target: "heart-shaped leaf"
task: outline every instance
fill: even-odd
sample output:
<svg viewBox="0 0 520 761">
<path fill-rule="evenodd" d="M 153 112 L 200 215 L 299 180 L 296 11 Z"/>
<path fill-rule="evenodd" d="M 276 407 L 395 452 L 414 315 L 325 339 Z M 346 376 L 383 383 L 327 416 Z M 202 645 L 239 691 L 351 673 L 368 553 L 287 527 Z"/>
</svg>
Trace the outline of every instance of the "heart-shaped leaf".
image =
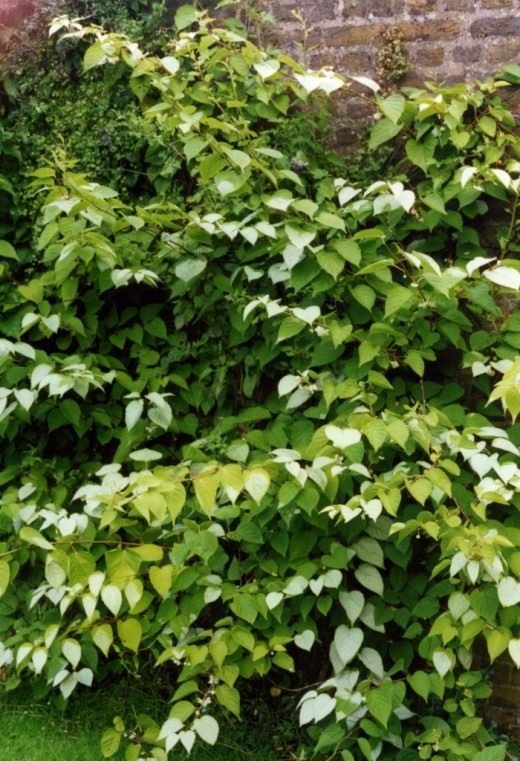
<svg viewBox="0 0 520 761">
<path fill-rule="evenodd" d="M 354 444 L 358 444 L 361 439 L 361 432 L 353 428 L 340 428 L 334 425 L 329 425 L 325 427 L 325 434 L 335 447 L 339 449 L 343 449 Z"/>
<path fill-rule="evenodd" d="M 346 665 L 356 656 L 363 642 L 364 634 L 362 630 L 356 627 L 350 628 L 344 625 L 340 625 L 336 630 L 334 638 L 334 643 L 338 654 L 343 664 Z"/>
</svg>

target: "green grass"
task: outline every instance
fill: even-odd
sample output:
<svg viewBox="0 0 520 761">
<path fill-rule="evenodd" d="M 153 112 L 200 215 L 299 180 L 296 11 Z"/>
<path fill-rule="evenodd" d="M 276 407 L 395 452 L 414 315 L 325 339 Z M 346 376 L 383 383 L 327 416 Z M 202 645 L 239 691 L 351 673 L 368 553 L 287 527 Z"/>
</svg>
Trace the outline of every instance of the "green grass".
<svg viewBox="0 0 520 761">
<path fill-rule="evenodd" d="M 149 691 L 133 691 L 129 695 L 122 684 L 109 691 L 105 688 L 83 693 L 70 701 L 63 710 L 49 702 L 36 703 L 20 691 L 0 697 L 0 761 L 104 761 L 100 749 L 101 730 L 111 725 L 112 716 L 120 714 L 130 725 L 132 713 L 131 705 L 138 706 L 138 711 L 165 718 L 169 707 Z M 219 742 L 212 748 L 201 743 L 194 748 L 189 761 L 287 761 L 299 759 L 294 750 L 297 744 L 297 731 L 282 698 L 279 705 L 266 702 L 265 698 L 256 700 L 251 695 L 244 710 L 245 718 L 241 721 L 227 715 L 218 714 L 221 731 Z M 173 750 L 170 755 L 172 761 L 187 761 L 186 754 Z M 112 757 L 113 761 L 124 761 L 123 751 Z"/>
</svg>

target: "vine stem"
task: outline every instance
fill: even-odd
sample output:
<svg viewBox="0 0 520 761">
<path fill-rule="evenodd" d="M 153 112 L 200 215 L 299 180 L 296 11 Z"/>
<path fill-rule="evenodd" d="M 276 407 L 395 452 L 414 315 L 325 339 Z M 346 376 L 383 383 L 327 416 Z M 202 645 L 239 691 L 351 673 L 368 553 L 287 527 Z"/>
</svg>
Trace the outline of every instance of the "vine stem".
<svg viewBox="0 0 520 761">
<path fill-rule="evenodd" d="M 71 546 L 76 544 L 83 545 L 103 545 L 127 547 L 142 547 L 151 544 L 162 549 L 167 550 L 171 549 L 171 545 L 158 544 L 151 542 L 132 542 L 121 540 L 98 540 L 77 539 L 73 540 L 57 540 L 51 543 L 55 546 Z M 27 548 L 25 546 L 21 546 L 2 553 L 0 553 L 0 559 L 17 553 Z"/>
</svg>

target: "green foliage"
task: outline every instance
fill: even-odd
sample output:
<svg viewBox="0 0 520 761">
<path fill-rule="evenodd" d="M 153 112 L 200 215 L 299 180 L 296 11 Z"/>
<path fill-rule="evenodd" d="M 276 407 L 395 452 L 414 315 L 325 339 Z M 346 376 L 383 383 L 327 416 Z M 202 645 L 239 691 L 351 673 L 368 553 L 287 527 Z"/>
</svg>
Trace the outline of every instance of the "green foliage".
<svg viewBox="0 0 520 761">
<path fill-rule="evenodd" d="M 85 71 L 119 72 L 107 88 L 131 106 L 149 145 L 162 145 L 159 154 L 147 149 L 140 159 L 151 182 L 139 198 L 96 182 L 58 148 L 51 163 L 34 171 L 31 185 L 41 206 L 33 243 L 18 245 L 13 222 L 0 246 L 2 281 L 0 424 L 3 489 L 0 518 L 0 662 L 9 690 L 29 679 L 38 693 L 57 688 L 64 698 L 114 674 L 167 673 L 173 686 L 169 713 L 159 721 L 140 712 L 131 728 L 118 716 L 101 740 L 106 758 L 130 739 L 127 760 L 151 757 L 163 761 L 177 745 L 189 751 L 198 739 L 213 746 L 219 734 L 215 705 L 239 715 L 242 683 L 268 676 L 282 686 L 303 685 L 298 717 L 318 755 L 351 759 L 503 759 L 506 746 L 496 745 L 478 716 L 478 702 L 491 692 L 472 656 L 479 642 L 485 642 L 491 661 L 507 650 L 517 666 L 520 587 L 518 429 L 505 420 L 498 401 L 514 416 L 518 413 L 518 249 L 519 143 L 512 118 L 491 83 L 375 96 L 381 115 L 371 134 L 372 149 L 394 139 L 403 156 L 387 180 L 353 183 L 318 165 L 310 140 L 304 161 L 280 125 L 302 114 L 316 92 L 329 94 L 344 85 L 332 71 L 307 72 L 285 54 L 265 53 L 233 29 L 220 29 L 189 5 L 176 14 L 177 35 L 160 55 L 146 54 L 124 35 L 62 19 L 52 29 L 83 45 Z"/>
<path fill-rule="evenodd" d="M 410 65 L 406 51 L 403 46 L 402 39 L 397 26 L 390 26 L 383 35 L 383 40 L 384 44 L 378 54 L 377 63 L 377 73 L 382 82 L 387 83 L 397 83 L 401 81 L 410 69 Z"/>
</svg>

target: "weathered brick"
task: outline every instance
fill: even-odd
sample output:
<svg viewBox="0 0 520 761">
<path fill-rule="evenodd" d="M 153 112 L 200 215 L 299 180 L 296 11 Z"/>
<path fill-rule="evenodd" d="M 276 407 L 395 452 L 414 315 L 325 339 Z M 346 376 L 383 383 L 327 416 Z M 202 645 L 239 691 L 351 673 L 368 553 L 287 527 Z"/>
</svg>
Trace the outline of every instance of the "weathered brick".
<svg viewBox="0 0 520 761">
<path fill-rule="evenodd" d="M 450 40 L 456 38 L 460 31 L 460 23 L 458 19 L 452 18 L 430 20 L 400 20 L 394 25 L 397 32 L 403 41 L 427 41 Z M 376 45 L 380 47 L 384 44 L 383 39 L 384 33 L 388 30 L 390 25 L 381 23 L 373 24 L 347 25 L 324 30 L 324 44 L 331 46 L 340 46 L 361 45 L 365 46 Z"/>
<path fill-rule="evenodd" d="M 494 691 L 492 698 L 493 705 L 498 707 L 513 708 L 517 708 L 520 704 L 520 685 L 518 686 L 507 684 L 502 684 L 499 680 L 497 687 Z"/>
<path fill-rule="evenodd" d="M 431 40 L 437 42 L 440 40 L 444 41 L 453 39 L 457 37 L 461 30 L 461 25 L 459 20 L 455 18 L 437 18 L 432 20 L 420 21 L 410 21 L 402 22 L 396 25 L 397 30 L 404 41 L 425 40 L 423 41 Z"/>
<path fill-rule="evenodd" d="M 507 18 L 490 17 L 478 19 L 471 24 L 470 31 L 473 38 L 481 38 L 493 36 L 503 37 L 520 35 L 520 16 L 511 16 Z"/>
<path fill-rule="evenodd" d="M 32 14 L 35 9 L 35 3 L 30 0 L 0 0 L 0 26 L 5 27 L 11 27 L 18 26 Z"/>
<path fill-rule="evenodd" d="M 336 58 L 336 66 L 341 73 L 358 74 L 368 74 L 375 71 L 377 64 L 377 51 L 369 48 L 364 50 L 356 52 L 351 50 L 341 51 Z"/>
<path fill-rule="evenodd" d="M 500 64 L 506 65 L 517 58 L 520 52 L 520 42 L 517 38 L 512 40 L 503 40 L 499 42 L 489 43 L 485 46 L 484 55 L 485 60 L 495 67 Z"/>
<path fill-rule="evenodd" d="M 365 99 L 350 92 L 337 94 L 333 103 L 333 109 L 334 113 L 344 125 L 349 122 L 355 123 L 362 121 L 368 121 L 372 122 L 375 111 L 372 101 Z"/>
<path fill-rule="evenodd" d="M 482 59 L 482 47 L 473 45 L 465 46 L 467 45 L 459 45 L 454 47 L 452 52 L 453 60 L 457 62 L 468 63 L 475 63 Z"/>
<path fill-rule="evenodd" d="M 474 11 L 475 7 L 475 0 L 447 0 L 446 10 L 451 11 L 463 11 L 467 10 L 470 11 Z"/>
<path fill-rule="evenodd" d="M 313 51 L 309 57 L 308 62 L 310 68 L 315 70 L 323 67 L 327 67 L 332 66 L 336 69 L 336 65 L 334 53 L 328 49 L 326 50 L 317 50 Z"/>
<path fill-rule="evenodd" d="M 409 13 L 413 15 L 427 13 L 442 10 L 440 0 L 407 0 L 407 9 Z"/>
<path fill-rule="evenodd" d="M 308 23 L 315 23 L 317 24 L 326 20 L 331 20 L 335 18 L 337 9 L 337 0 L 321 0 L 318 3 L 313 0 L 299 0 L 299 2 L 294 2 L 294 0 L 274 0 L 270 7 L 271 12 L 280 23 L 294 21 L 295 17 L 293 11 L 298 11 Z"/>
<path fill-rule="evenodd" d="M 380 40 L 382 35 L 387 27 L 384 25 L 373 24 L 353 25 L 343 24 L 343 25 L 326 30 L 324 37 L 324 43 L 329 46 L 338 47 L 342 46 L 347 47 L 353 45 L 361 45 L 365 46 L 374 44 Z"/>
<path fill-rule="evenodd" d="M 404 13 L 405 9 L 405 0 L 345 0 L 343 14 L 347 18 L 364 17 L 395 17 Z"/>
<path fill-rule="evenodd" d="M 507 9 L 513 7 L 513 0 L 480 0 L 481 8 L 486 9 Z"/>
<path fill-rule="evenodd" d="M 429 67 L 441 65 L 443 63 L 445 54 L 445 47 L 438 45 L 432 45 L 421 43 L 410 45 L 406 48 L 406 51 L 412 64 L 420 69 L 425 66 Z"/>
</svg>

